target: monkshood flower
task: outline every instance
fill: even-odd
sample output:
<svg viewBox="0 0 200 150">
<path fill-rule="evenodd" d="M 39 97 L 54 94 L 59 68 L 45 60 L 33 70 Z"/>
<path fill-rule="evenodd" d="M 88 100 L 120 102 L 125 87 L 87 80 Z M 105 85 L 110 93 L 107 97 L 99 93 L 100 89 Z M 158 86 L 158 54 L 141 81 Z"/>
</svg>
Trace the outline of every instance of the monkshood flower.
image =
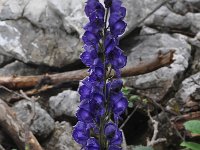
<svg viewBox="0 0 200 150">
<path fill-rule="evenodd" d="M 80 95 L 80 104 L 76 114 L 78 121 L 74 128 L 72 135 L 76 142 L 82 145 L 82 149 L 89 150 L 121 150 L 122 134 L 118 127 L 118 120 L 121 119 L 121 115 L 126 109 L 128 104 L 126 99 L 121 91 L 123 84 L 121 79 L 120 81 L 120 69 L 126 65 L 127 58 L 119 47 L 119 36 L 123 34 L 127 25 L 123 20 L 126 14 L 126 9 L 122 5 L 121 0 L 105 0 L 103 5 L 97 0 L 87 0 L 85 8 L 85 13 L 89 20 L 89 22 L 84 26 L 85 32 L 82 37 L 84 51 L 80 57 L 82 61 L 89 69 L 89 76 L 82 80 L 78 91 Z M 115 78 L 108 79 L 110 70 L 115 70 Z"/>
</svg>

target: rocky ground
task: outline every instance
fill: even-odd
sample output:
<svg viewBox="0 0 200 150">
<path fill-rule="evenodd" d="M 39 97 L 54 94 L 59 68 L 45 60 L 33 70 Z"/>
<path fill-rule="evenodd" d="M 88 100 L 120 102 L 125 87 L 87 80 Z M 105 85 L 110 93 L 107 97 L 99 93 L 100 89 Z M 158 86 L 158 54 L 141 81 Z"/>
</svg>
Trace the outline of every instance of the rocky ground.
<svg viewBox="0 0 200 150">
<path fill-rule="evenodd" d="M 165 53 L 171 50 L 175 50 L 174 57 L 174 62 L 169 66 L 163 67 L 157 70 L 147 74 L 130 77 L 125 78 L 125 85 L 131 88 L 131 94 L 138 95 L 142 99 L 146 99 L 160 105 L 166 112 L 152 104 L 152 113 L 160 122 L 158 137 L 166 137 L 167 141 L 156 146 L 155 148 L 161 150 L 177 150 L 181 140 L 174 130 L 165 116 L 170 119 L 182 115 L 196 113 L 200 111 L 200 0 L 169 0 L 163 3 L 164 0 L 123 0 L 124 4 L 127 9 L 127 15 L 126 20 L 128 24 L 127 29 L 120 42 L 120 47 L 124 50 L 128 57 L 128 66 L 137 66 L 142 61 L 147 61 L 156 56 L 161 52 Z M 83 12 L 84 8 L 84 1 L 74 0 L 0 0 L 0 76 L 22 76 L 48 74 L 70 71 L 84 68 L 79 59 L 79 56 L 82 51 L 82 43 L 80 39 L 83 33 L 82 26 L 88 21 Z M 77 92 L 78 83 L 67 83 L 56 88 L 42 92 L 36 96 L 40 96 L 35 105 L 35 116 L 30 129 L 37 138 L 42 146 L 47 150 L 77 150 L 81 147 L 75 143 L 71 137 L 72 126 L 76 123 L 75 114 L 79 101 L 79 96 Z M 123 128 L 128 145 L 146 145 L 146 138 L 151 136 L 152 131 L 146 109 L 148 104 L 138 104 L 140 106 L 135 113 Z M 0 98 L 9 104 L 16 113 L 17 118 L 25 122 L 30 114 L 28 107 L 30 102 L 25 99 L 9 100 L 13 98 L 13 93 L 0 89 Z M 10 150 L 16 147 L 11 138 L 4 133 L 4 129 L 0 127 L 0 150 Z M 129 108 L 127 115 L 134 109 Z M 152 15 L 148 16 L 152 11 Z"/>
</svg>

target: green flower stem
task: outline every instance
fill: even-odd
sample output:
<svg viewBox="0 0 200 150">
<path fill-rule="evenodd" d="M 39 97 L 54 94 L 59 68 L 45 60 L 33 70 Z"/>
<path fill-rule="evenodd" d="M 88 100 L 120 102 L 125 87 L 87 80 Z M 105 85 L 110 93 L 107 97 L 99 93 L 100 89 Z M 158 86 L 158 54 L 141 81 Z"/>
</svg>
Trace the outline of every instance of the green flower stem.
<svg viewBox="0 0 200 150">
<path fill-rule="evenodd" d="M 106 116 L 108 109 L 108 104 L 106 98 L 106 87 L 107 75 L 106 77 L 107 71 L 106 58 L 105 51 L 105 47 L 104 42 L 106 38 L 107 27 L 107 23 L 108 19 L 109 9 L 106 9 L 106 14 L 104 27 L 103 40 L 102 39 L 103 48 L 104 52 L 103 50 L 103 56 L 104 72 L 104 90 L 105 102 L 106 110 L 105 114 L 100 120 L 100 136 L 99 141 L 101 149 L 102 150 L 106 150 L 108 149 L 107 145 L 107 141 L 104 134 L 104 127 L 107 121 L 106 120 Z"/>
</svg>

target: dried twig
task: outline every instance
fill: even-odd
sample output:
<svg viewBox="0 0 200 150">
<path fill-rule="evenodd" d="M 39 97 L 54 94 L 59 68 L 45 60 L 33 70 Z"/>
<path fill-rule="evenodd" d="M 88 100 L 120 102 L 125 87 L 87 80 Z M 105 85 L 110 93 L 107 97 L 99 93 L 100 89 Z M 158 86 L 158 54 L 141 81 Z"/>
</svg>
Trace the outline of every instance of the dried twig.
<svg viewBox="0 0 200 150">
<path fill-rule="evenodd" d="M 155 104 L 153 105 L 161 109 L 167 120 L 175 131 L 178 137 L 179 136 L 180 137 L 183 142 L 184 140 L 184 138 L 178 130 L 173 124 L 167 114 L 167 110 L 166 112 L 165 108 L 162 108 L 164 107 L 155 101 L 151 99 L 150 102 L 152 102 L 152 104 Z"/>
<path fill-rule="evenodd" d="M 158 130 L 158 123 L 159 125 L 158 121 L 154 120 L 150 114 L 150 112 L 148 109 L 148 115 L 150 119 L 153 124 L 153 126 L 154 130 L 153 135 L 150 141 L 148 137 L 147 140 L 147 146 L 153 146 L 159 143 L 167 141 L 166 140 L 166 138 L 158 138 L 157 140 Z"/>
<path fill-rule="evenodd" d="M 121 130 L 129 120 L 133 115 L 135 113 L 139 106 L 137 105 L 131 113 L 126 119 L 120 127 Z"/>
</svg>

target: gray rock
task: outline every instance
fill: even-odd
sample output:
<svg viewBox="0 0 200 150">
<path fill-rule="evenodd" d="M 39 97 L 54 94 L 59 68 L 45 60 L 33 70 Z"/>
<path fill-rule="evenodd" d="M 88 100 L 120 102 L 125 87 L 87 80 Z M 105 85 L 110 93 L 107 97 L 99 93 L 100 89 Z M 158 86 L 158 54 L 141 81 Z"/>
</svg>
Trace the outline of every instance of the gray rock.
<svg viewBox="0 0 200 150">
<path fill-rule="evenodd" d="M 69 123 L 65 122 L 60 122 L 62 123 L 56 122 L 55 125 L 55 129 L 50 139 L 45 143 L 44 144 L 45 149 L 50 150 L 80 150 L 81 148 L 72 138 L 72 127 Z"/>
<path fill-rule="evenodd" d="M 170 65 L 170 67 L 163 67 L 151 73 L 147 73 L 147 74 L 128 78 L 126 83 L 128 86 L 132 86 L 137 89 L 139 90 L 137 91 L 141 93 L 144 95 L 157 101 L 161 100 L 166 94 L 170 89 L 174 87 L 174 84 L 181 79 L 183 75 L 185 70 L 187 69 L 189 62 L 191 50 L 191 46 L 186 42 L 186 37 L 178 34 L 171 36 L 167 34 L 155 34 L 157 35 L 148 36 L 143 39 L 143 41 L 131 50 L 131 52 L 128 56 L 128 65 L 133 66 L 138 64 L 142 61 L 148 61 L 156 57 L 157 56 L 159 51 L 163 53 L 165 53 L 172 49 L 175 50 L 174 58 L 175 62 Z"/>
<path fill-rule="evenodd" d="M 140 21 L 148 14 L 159 5 L 164 1 L 161 0 L 122 0 L 124 4 L 124 5 L 127 9 L 127 15 L 125 19 L 127 23 L 127 27 L 126 31 L 130 31 L 128 30 L 133 27 Z"/>
<path fill-rule="evenodd" d="M 54 121 L 48 113 L 43 109 L 42 109 L 40 105 L 36 102 L 35 105 L 35 116 L 33 122 L 30 127 L 30 128 L 34 135 L 35 135 L 40 138 L 47 138 L 47 137 L 54 129 Z M 30 112 L 30 107 L 34 106 L 33 105 L 30 101 L 24 100 L 22 100 L 14 104 L 13 109 L 15 110 L 17 118 L 23 121 L 24 122 L 26 122 L 29 117 L 31 113 Z"/>
<path fill-rule="evenodd" d="M 187 20 L 191 22 L 190 30 L 194 33 L 198 33 L 200 30 L 200 13 L 188 13 L 186 14 Z"/>
<path fill-rule="evenodd" d="M 48 0 L 42 0 L 44 1 L 36 0 L 29 0 L 29 2 L 24 9 L 24 12 L 23 17 L 27 18 L 28 20 L 37 26 L 44 29 L 49 28 L 60 28 L 62 24 L 62 18 L 61 20 L 60 15 L 55 12 L 50 8 L 48 4 Z M 37 4 L 39 3 L 40 5 Z"/>
<path fill-rule="evenodd" d="M 163 6 L 158 10 L 151 16 L 145 21 L 145 24 L 148 26 L 157 26 L 162 28 L 179 29 L 183 29 L 190 28 L 191 22 L 192 21 L 188 20 L 188 17 L 178 14 L 175 13 L 170 11 L 166 6 Z"/>
<path fill-rule="evenodd" d="M 56 1 L 52 0 L 48 0 L 49 7 L 53 10 L 55 11 L 55 13 L 60 15 L 60 18 L 62 18 L 62 22 L 65 29 L 67 33 L 72 34 L 75 32 L 76 32 L 79 34 L 80 38 L 84 32 L 83 27 L 88 21 L 88 20 L 85 14 L 84 13 L 85 0 L 84 1 L 74 0 L 73 1 L 69 0 L 60 0 Z"/>
<path fill-rule="evenodd" d="M 186 13 L 185 15 L 181 15 L 173 12 L 168 8 L 165 6 L 163 6 L 150 17 L 145 21 L 145 25 L 150 26 L 156 26 L 156 27 L 161 29 L 166 32 L 167 31 L 172 29 L 179 30 L 183 30 L 182 32 L 186 34 L 195 34 L 199 32 L 200 28 L 199 21 L 200 23 L 200 13 Z M 187 31 L 184 30 L 188 29 L 187 30 Z M 193 33 L 190 33 L 191 32 Z"/>
<path fill-rule="evenodd" d="M 31 67 L 28 65 L 18 61 L 14 61 L 16 62 L 13 62 L 7 65 L 0 69 L 0 75 L 3 76 L 9 76 L 20 75 L 24 76 L 33 75 L 39 75 L 43 73 L 44 73 L 45 69 L 41 68 L 33 67 Z"/>
<path fill-rule="evenodd" d="M 39 65 L 46 65 L 56 67 L 62 67 L 72 63 L 79 59 L 79 57 L 81 50 L 81 44 L 76 36 L 69 35 L 63 30 L 58 28 L 44 31 L 41 29 L 36 27 L 28 21 L 23 19 L 21 19 L 17 21 L 0 21 L 0 54 L 2 54 L 13 57 L 26 63 L 31 63 Z"/>
<path fill-rule="evenodd" d="M 191 95 L 192 99 L 195 101 L 200 102 L 200 88 L 197 88 Z"/>
<path fill-rule="evenodd" d="M 188 8 L 190 7 L 188 7 L 186 2 L 182 0 L 180 1 L 175 1 L 177 0 L 173 1 L 174 2 L 170 3 L 173 11 L 174 12 L 178 14 L 184 15 L 189 11 Z"/>
<path fill-rule="evenodd" d="M 75 117 L 75 114 L 77 109 L 79 105 L 80 100 L 80 96 L 79 96 L 78 92 L 69 90 L 67 90 L 60 93 L 56 96 L 54 96 L 50 97 L 49 102 L 49 106 L 50 110 L 49 111 L 51 115 L 54 118 L 59 117 L 64 115 L 65 116 Z"/>
<path fill-rule="evenodd" d="M 200 74 L 199 72 L 183 80 L 178 91 L 175 95 L 175 97 L 169 100 L 166 106 L 166 109 L 174 112 L 177 113 L 177 111 L 183 113 L 199 111 L 200 107 L 200 102 L 199 104 L 200 98 L 200 94 L 199 96 L 200 88 Z"/>
<path fill-rule="evenodd" d="M 198 32 L 194 38 L 188 38 L 188 42 L 190 43 L 193 48 L 194 52 L 194 57 L 193 59 L 191 68 L 192 74 L 195 74 L 200 71 L 200 32 Z"/>
<path fill-rule="evenodd" d="M 13 60 L 13 58 L 1 55 L 0 56 L 0 67 L 1 67 L 7 64 Z"/>
<path fill-rule="evenodd" d="M 25 6 L 26 6 L 29 1 L 30 0 L 1 0 L 0 3 L 0 20 L 11 19 L 16 19 L 22 16 L 23 11 Z"/>
<path fill-rule="evenodd" d="M 199 11 L 200 5 L 200 1 L 198 0 L 171 0 L 170 2 L 169 0 L 168 6 L 167 4 L 168 8 L 169 8 L 174 12 L 178 14 L 184 15 L 189 12 L 193 12 L 194 13 Z"/>
<path fill-rule="evenodd" d="M 0 150 L 5 150 L 3 147 L 3 146 L 0 145 Z"/>
<path fill-rule="evenodd" d="M 196 90 L 200 88 L 200 72 L 197 73 L 189 77 L 182 81 L 181 86 L 177 93 L 176 94 L 175 98 L 177 99 L 175 100 L 178 100 L 180 104 L 186 103 L 190 98 L 191 95 L 195 92 L 196 92 Z"/>
</svg>

